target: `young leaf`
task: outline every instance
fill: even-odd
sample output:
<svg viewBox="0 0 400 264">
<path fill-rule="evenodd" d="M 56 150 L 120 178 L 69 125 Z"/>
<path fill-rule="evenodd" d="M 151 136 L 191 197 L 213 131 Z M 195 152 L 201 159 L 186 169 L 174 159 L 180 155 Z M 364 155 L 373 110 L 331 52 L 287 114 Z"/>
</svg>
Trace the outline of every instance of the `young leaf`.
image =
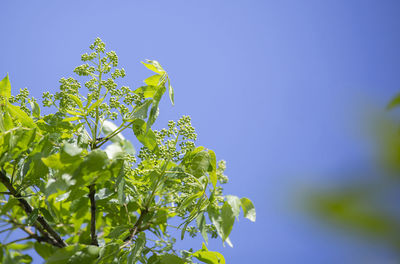
<svg viewBox="0 0 400 264">
<path fill-rule="evenodd" d="M 223 255 L 218 252 L 202 250 L 200 250 L 192 254 L 192 256 L 203 262 L 207 264 L 224 264 L 226 263 L 224 258 Z"/>
<path fill-rule="evenodd" d="M 94 103 L 90 106 L 87 112 L 88 113 L 92 112 L 93 110 L 101 104 L 104 99 L 104 97 L 103 97 L 99 99 Z"/>
<path fill-rule="evenodd" d="M 37 118 L 40 118 L 40 108 L 39 104 L 35 101 L 31 102 L 30 103 L 32 111 L 32 115 Z"/>
<path fill-rule="evenodd" d="M 161 66 L 157 61 L 151 60 L 146 60 L 147 63 L 143 62 L 142 63 L 145 67 L 159 74 L 161 74 L 165 73 L 165 72 Z"/>
<path fill-rule="evenodd" d="M 250 221 L 255 222 L 256 220 L 256 213 L 255 208 L 253 204 L 250 199 L 244 197 L 242 198 L 241 199 L 241 204 L 244 214 L 244 216 L 250 220 Z"/>
<path fill-rule="evenodd" d="M 83 109 L 83 105 L 82 102 L 79 97 L 72 94 L 68 94 L 68 96 L 81 108 L 79 109 Z"/>
<path fill-rule="evenodd" d="M 216 188 L 217 180 L 217 175 L 216 173 L 217 169 L 216 156 L 213 150 L 208 150 L 209 155 L 209 159 L 211 167 L 212 168 L 209 174 L 210 174 L 210 179 L 213 185 L 214 189 Z"/>
<path fill-rule="evenodd" d="M 169 93 L 169 97 L 172 104 L 173 106 L 174 104 L 174 92 L 172 86 L 171 86 L 169 78 L 168 79 L 168 83 Z"/>
<path fill-rule="evenodd" d="M 17 106 L 10 104 L 6 104 L 6 111 L 8 111 L 13 118 L 21 123 L 24 127 L 28 127 L 32 128 L 36 127 L 36 125 L 33 120 L 33 119 L 28 116 L 28 114 L 27 114 Z"/>
<path fill-rule="evenodd" d="M 9 75 L 7 74 L 0 82 L 0 96 L 6 97 L 4 98 L 7 99 L 11 97 L 11 85 L 9 79 Z"/>
<path fill-rule="evenodd" d="M 144 80 L 145 83 L 150 86 L 158 86 L 160 81 L 161 75 L 159 74 L 158 74 L 151 76 Z"/>
</svg>

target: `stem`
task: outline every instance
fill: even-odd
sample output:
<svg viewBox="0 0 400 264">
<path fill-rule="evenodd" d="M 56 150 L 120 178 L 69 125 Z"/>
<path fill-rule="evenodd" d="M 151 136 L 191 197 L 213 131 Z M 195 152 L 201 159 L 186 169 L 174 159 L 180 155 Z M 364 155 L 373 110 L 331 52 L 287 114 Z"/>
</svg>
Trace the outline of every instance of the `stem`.
<svg viewBox="0 0 400 264">
<path fill-rule="evenodd" d="M 91 215 L 91 222 L 90 226 L 91 234 L 91 245 L 93 245 L 98 246 L 98 242 L 96 232 L 96 212 L 95 193 L 95 184 L 91 184 L 89 187 L 89 191 L 90 190 L 88 197 L 89 196 L 91 207 L 90 205 Z"/>
<path fill-rule="evenodd" d="M 105 144 L 108 140 L 115 136 L 119 133 L 121 132 L 130 126 L 133 122 L 130 122 L 130 123 L 124 126 L 124 123 L 119 126 L 116 130 L 109 135 L 102 139 L 96 147 L 98 148 Z"/>
<path fill-rule="evenodd" d="M 29 236 L 27 237 L 26 237 L 18 239 L 15 240 L 2 245 L 4 248 L 4 246 L 8 246 L 8 245 L 16 243 L 22 241 L 31 239 L 34 237 Z"/>
<path fill-rule="evenodd" d="M 130 229 L 130 235 L 123 240 L 127 242 L 120 247 L 121 248 L 122 248 L 129 244 L 137 233 L 139 229 L 139 227 L 143 221 L 144 218 L 147 214 L 149 212 L 147 208 L 144 208 L 141 212 L 141 214 L 139 218 L 136 222 L 134 226 Z"/>
<path fill-rule="evenodd" d="M 29 216 L 31 214 L 33 210 L 29 203 L 18 193 L 12 185 L 9 179 L 4 173 L 0 171 L 0 180 L 6 188 L 10 191 L 11 195 L 15 197 L 18 201 L 20 205 Z M 42 232 L 45 236 L 49 236 L 49 234 L 54 238 L 56 242 L 56 246 L 61 247 L 59 248 L 65 247 L 68 245 L 67 244 L 60 236 L 48 223 L 40 214 L 37 219 L 37 221 L 46 232 Z M 50 236 L 48 239 L 51 240 Z M 39 224 L 37 226 L 40 228 Z"/>
</svg>

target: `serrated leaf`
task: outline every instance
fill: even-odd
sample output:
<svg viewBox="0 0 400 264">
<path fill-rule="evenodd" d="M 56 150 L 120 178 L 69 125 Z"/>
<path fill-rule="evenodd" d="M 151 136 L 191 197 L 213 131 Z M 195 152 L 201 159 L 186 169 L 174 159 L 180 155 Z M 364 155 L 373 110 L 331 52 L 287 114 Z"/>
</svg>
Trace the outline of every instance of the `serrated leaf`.
<svg viewBox="0 0 400 264">
<path fill-rule="evenodd" d="M 254 206 L 250 199 L 243 197 L 242 199 L 241 197 L 241 202 L 242 210 L 243 208 L 244 217 L 248 218 L 250 221 L 255 222 L 256 220 L 256 211 Z"/>
</svg>

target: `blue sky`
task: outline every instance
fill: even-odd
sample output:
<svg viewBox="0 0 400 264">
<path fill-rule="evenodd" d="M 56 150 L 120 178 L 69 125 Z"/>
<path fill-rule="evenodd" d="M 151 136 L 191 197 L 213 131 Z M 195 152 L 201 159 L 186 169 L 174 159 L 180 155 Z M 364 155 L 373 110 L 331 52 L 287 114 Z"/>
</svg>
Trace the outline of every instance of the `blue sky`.
<svg viewBox="0 0 400 264">
<path fill-rule="evenodd" d="M 360 102 L 366 98 L 381 107 L 399 90 L 400 42 L 400 1 L 254 1 L 190 1 L 22 1 L 2 1 L 0 55 L 0 76 L 9 73 L 14 91 L 26 87 L 38 98 L 45 91 L 57 91 L 59 78 L 73 75 L 72 71 L 80 62 L 80 54 L 84 53 L 96 37 L 102 38 L 108 48 L 116 51 L 121 65 L 127 70 L 126 84 L 135 88 L 150 74 L 139 62 L 145 59 L 157 59 L 169 73 L 175 90 L 175 106 L 171 107 L 166 97 L 162 104 L 160 117 L 155 126 L 162 127 L 171 119 L 177 119 L 183 114 L 190 115 L 199 136 L 198 144 L 214 150 L 218 158 L 226 160 L 230 182 L 225 188 L 226 193 L 250 197 L 257 207 L 257 220 L 255 224 L 243 219 L 235 226 L 231 237 L 235 248 L 222 247 L 220 241 L 211 242 L 210 247 L 223 252 L 229 264 L 252 263 L 353 263 L 366 257 L 372 259 L 387 258 L 387 253 L 373 245 L 365 243 L 360 244 L 323 227 L 293 206 L 295 189 L 304 184 L 323 183 L 337 180 L 331 172 L 353 164 L 362 164 L 368 161 L 365 144 L 357 135 L 362 128 L 358 115 Z M 188 241 L 181 246 L 196 246 L 197 241 Z"/>
</svg>

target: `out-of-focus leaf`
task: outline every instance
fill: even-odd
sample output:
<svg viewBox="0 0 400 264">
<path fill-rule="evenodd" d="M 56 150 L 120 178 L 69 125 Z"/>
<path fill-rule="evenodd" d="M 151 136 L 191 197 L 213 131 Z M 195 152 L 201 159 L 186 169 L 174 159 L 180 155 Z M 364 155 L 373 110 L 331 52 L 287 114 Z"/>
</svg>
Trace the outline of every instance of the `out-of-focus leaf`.
<svg viewBox="0 0 400 264">
<path fill-rule="evenodd" d="M 175 255 L 169 254 L 164 254 L 166 255 L 162 255 L 160 261 L 161 264 L 183 264 L 185 263 L 182 259 Z"/>
<path fill-rule="evenodd" d="M 400 94 L 397 95 L 393 98 L 392 99 L 389 103 L 386 108 L 389 110 L 390 110 L 399 106 L 400 104 Z"/>
<path fill-rule="evenodd" d="M 106 120 L 103 122 L 102 131 L 103 133 L 106 137 L 110 135 L 119 128 L 113 123 L 110 121 Z M 120 133 L 117 134 L 111 138 L 110 139 L 111 141 L 115 143 L 115 142 L 119 142 L 125 139 L 123 135 Z"/>
</svg>

